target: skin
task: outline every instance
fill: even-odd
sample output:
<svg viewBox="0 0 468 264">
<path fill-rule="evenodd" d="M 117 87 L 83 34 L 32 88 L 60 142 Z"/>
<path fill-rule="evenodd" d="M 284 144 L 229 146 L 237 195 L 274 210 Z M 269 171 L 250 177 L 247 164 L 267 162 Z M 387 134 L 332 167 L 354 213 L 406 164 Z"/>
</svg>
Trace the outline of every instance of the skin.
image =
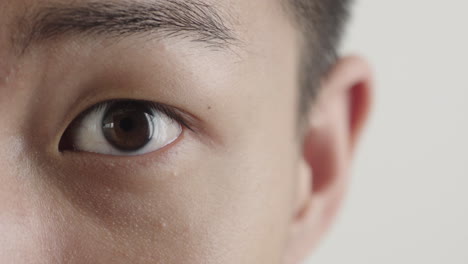
<svg viewBox="0 0 468 264">
<path fill-rule="evenodd" d="M 39 43 L 23 54 L 18 54 L 11 40 L 17 30 L 15 21 L 25 10 L 44 4 L 50 0 L 17 0 L 0 2 L 0 77 L 0 162 L 2 183 L 0 189 L 0 263 L 298 263 L 310 252 L 331 222 L 348 183 L 347 173 L 355 144 L 368 112 L 371 86 L 369 69 L 363 61 L 355 57 L 340 59 L 323 80 L 322 91 L 304 120 L 298 125 L 298 81 L 300 49 L 300 34 L 280 4 L 270 0 L 232 0 L 212 1 L 222 10 L 229 11 L 236 21 L 233 25 L 242 44 L 226 50 L 209 49 L 203 44 L 183 38 L 140 38 L 134 36 L 117 40 L 101 38 L 61 38 Z M 64 132 L 77 115 L 96 103 L 112 99 L 133 99 L 155 101 L 180 109 L 193 119 L 193 131 L 186 128 L 177 140 L 160 150 L 134 157 L 122 157 L 80 152 L 60 152 L 57 147 Z M 77 1 L 56 0 L 65 4 Z"/>
</svg>

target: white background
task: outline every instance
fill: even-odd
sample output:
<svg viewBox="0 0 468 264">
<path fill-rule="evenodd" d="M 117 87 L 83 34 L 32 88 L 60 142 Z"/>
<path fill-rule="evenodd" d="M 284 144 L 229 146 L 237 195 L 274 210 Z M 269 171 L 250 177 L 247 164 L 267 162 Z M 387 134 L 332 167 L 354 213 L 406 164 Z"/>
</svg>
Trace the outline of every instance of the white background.
<svg viewBox="0 0 468 264">
<path fill-rule="evenodd" d="M 353 183 L 342 211 L 333 229 L 308 263 L 321 264 L 336 263 L 383 264 L 407 263 L 416 264 L 468 264 L 468 54 L 468 0 L 361 0 L 356 2 L 352 20 L 345 39 L 343 54 L 356 53 L 366 56 L 375 70 L 376 89 L 374 111 L 360 147 L 353 171 Z"/>
</svg>

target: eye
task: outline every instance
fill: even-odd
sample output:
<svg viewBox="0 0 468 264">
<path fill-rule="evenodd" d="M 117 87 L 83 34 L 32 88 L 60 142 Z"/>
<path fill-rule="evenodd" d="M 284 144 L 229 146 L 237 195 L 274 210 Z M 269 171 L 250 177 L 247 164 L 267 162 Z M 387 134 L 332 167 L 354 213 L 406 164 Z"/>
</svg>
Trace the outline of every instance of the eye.
<svg viewBox="0 0 468 264">
<path fill-rule="evenodd" d="M 59 146 L 59 151 L 78 151 L 120 156 L 130 156 L 141 155 L 158 150 L 173 142 L 181 135 L 183 122 L 179 121 L 181 118 L 174 110 L 167 106 L 151 102 L 132 100 L 121 100 L 101 103 L 84 112 L 68 127 L 61 140 Z"/>
</svg>

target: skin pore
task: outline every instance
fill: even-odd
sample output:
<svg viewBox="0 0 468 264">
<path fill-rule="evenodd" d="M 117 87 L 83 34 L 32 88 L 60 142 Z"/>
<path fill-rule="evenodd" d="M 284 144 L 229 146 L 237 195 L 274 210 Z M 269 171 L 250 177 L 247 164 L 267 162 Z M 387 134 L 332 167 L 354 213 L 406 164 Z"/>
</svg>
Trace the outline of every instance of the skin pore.
<svg viewBox="0 0 468 264">
<path fill-rule="evenodd" d="M 369 106 L 370 74 L 365 64 L 358 58 L 341 59 L 325 78 L 322 90 L 298 134 L 300 36 L 279 2 L 268 0 L 182 1 L 197 12 L 180 14 L 176 1 L 151 0 L 131 1 L 119 0 L 105 1 L 113 7 L 93 5 L 104 1 L 41 0 L 18 0 L 0 2 L 0 118 L 0 160 L 2 183 L 0 190 L 0 263 L 298 263 L 310 252 L 330 223 L 345 190 L 350 158 Z M 115 99 L 149 101 L 165 105 L 180 113 L 191 128 L 183 127 L 176 139 L 163 147 L 141 155 L 112 155 L 59 148 L 65 132 L 87 110 L 97 104 Z M 126 18 L 125 23 L 140 21 L 139 27 L 122 32 L 108 29 L 117 21 L 111 10 L 150 10 L 147 20 Z M 70 11 L 96 9 L 97 23 L 86 28 L 74 26 L 69 21 L 83 23 Z M 199 26 L 189 27 L 195 19 Z"/>
</svg>

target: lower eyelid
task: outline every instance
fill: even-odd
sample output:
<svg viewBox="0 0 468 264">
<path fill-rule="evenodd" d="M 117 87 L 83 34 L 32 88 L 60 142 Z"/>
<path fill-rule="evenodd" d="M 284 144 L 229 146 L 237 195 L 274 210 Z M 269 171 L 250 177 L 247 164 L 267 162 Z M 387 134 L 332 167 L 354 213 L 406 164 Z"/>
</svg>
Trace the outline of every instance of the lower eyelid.
<svg viewBox="0 0 468 264">
<path fill-rule="evenodd" d="M 91 152 L 64 152 L 62 156 L 66 159 L 69 159 L 75 163 L 75 166 L 79 166 L 81 168 L 106 168 L 106 171 L 110 170 L 114 170 L 118 173 L 133 172 L 138 169 L 159 166 L 158 164 L 166 164 L 163 166 L 166 166 L 168 162 L 176 156 L 173 155 L 179 153 L 178 149 L 183 146 L 183 141 L 189 140 L 187 132 L 187 129 L 182 128 L 180 135 L 172 142 L 161 148 L 155 151 L 146 153 L 141 155 L 129 156 L 109 155 Z"/>
</svg>

